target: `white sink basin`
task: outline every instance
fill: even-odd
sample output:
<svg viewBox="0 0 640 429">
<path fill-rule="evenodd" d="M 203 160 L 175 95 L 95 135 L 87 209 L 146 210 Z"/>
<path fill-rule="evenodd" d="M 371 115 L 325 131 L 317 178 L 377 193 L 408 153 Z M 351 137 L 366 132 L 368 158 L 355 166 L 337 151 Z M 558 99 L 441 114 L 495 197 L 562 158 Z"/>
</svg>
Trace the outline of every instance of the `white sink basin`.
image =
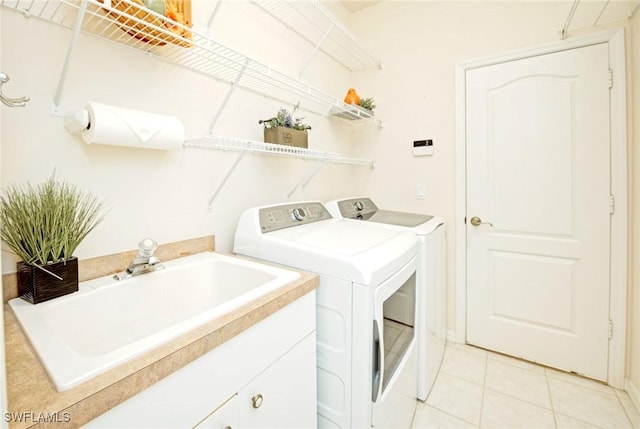
<svg viewBox="0 0 640 429">
<path fill-rule="evenodd" d="M 78 292 L 35 305 L 18 298 L 11 300 L 9 304 L 58 391 L 67 390 L 150 349 L 168 341 L 196 327 L 221 316 L 299 277 L 299 273 L 210 252 L 205 252 L 164 263 L 165 269 L 118 281 L 109 276 L 80 283 Z"/>
</svg>

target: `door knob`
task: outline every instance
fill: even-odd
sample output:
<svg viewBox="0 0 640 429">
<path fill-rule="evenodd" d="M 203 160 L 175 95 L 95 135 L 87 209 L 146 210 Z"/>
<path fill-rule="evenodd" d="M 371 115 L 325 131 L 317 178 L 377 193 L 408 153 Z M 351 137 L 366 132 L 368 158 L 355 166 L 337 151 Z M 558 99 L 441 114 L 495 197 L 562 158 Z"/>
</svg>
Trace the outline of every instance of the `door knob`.
<svg viewBox="0 0 640 429">
<path fill-rule="evenodd" d="M 488 222 L 482 222 L 482 221 L 479 217 L 475 217 L 475 216 L 470 219 L 470 223 L 474 226 L 478 226 L 482 224 L 487 224 L 493 227 L 493 224 Z"/>
</svg>

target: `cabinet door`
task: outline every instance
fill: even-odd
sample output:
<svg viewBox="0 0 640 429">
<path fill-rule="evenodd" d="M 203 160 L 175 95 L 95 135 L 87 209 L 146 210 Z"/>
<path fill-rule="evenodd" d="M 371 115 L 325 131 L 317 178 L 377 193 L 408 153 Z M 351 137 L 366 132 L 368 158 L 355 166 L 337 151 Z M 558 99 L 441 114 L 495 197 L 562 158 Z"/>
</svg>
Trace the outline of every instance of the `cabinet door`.
<svg viewBox="0 0 640 429">
<path fill-rule="evenodd" d="M 315 331 L 270 366 L 238 393 L 240 427 L 244 429 L 251 428 L 315 428 L 317 424 L 316 409 L 316 394 Z"/>
<path fill-rule="evenodd" d="M 193 429 L 236 429 L 239 427 L 238 420 L 238 403 L 237 394 L 233 396 L 226 402 L 218 408 L 201 422 L 197 425 Z"/>
</svg>

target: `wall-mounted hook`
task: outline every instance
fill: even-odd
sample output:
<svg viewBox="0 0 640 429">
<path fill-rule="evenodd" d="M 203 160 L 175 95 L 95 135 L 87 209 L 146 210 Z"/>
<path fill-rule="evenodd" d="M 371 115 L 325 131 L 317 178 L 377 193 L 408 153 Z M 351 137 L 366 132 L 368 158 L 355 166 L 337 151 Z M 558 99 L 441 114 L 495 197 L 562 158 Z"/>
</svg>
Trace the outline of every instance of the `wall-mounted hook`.
<svg viewBox="0 0 640 429">
<path fill-rule="evenodd" d="M 27 96 L 16 98 L 10 98 L 5 96 L 2 91 L 2 85 L 6 83 L 10 80 L 9 76 L 5 72 L 0 72 L 0 100 L 4 104 L 9 107 L 22 107 L 26 106 L 26 103 L 30 100 Z"/>
</svg>

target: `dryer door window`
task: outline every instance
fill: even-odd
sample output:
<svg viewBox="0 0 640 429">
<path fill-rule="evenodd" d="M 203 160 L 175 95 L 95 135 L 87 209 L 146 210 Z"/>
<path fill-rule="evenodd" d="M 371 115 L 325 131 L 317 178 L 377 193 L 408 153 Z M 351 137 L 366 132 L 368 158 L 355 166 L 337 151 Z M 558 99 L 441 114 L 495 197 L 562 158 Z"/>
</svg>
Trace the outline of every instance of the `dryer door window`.
<svg viewBox="0 0 640 429">
<path fill-rule="evenodd" d="M 384 392 L 388 384 L 399 367 L 414 338 L 415 312 L 416 273 L 414 272 L 404 283 L 403 285 L 384 301 L 383 307 L 382 330 L 382 349 L 384 356 L 383 360 L 384 366 L 382 373 L 382 391 Z"/>
</svg>

